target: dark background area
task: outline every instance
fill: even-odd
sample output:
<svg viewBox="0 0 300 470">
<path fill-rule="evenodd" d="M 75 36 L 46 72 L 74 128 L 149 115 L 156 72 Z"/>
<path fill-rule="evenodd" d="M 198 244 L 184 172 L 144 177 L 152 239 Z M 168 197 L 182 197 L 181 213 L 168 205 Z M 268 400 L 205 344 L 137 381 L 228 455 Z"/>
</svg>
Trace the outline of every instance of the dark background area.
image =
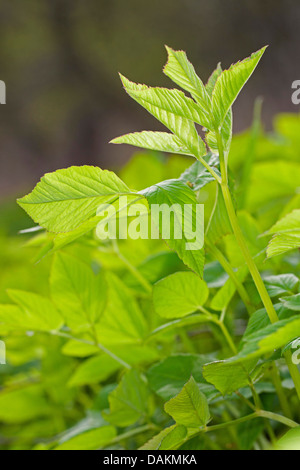
<svg viewBox="0 0 300 470">
<path fill-rule="evenodd" d="M 108 145 L 109 140 L 121 134 L 147 129 L 159 130 L 159 124 L 125 94 L 118 77 L 118 70 L 134 81 L 151 85 L 173 86 L 161 71 L 166 59 L 165 43 L 176 49 L 185 49 L 203 81 L 207 79 L 219 60 L 225 68 L 266 44 L 270 46 L 258 69 L 235 105 L 235 131 L 243 130 L 251 123 L 254 99 L 259 95 L 264 97 L 263 119 L 267 129 L 271 128 L 273 115 L 279 112 L 298 112 L 291 102 L 291 83 L 300 78 L 299 57 L 300 1 L 296 0 L 65 0 L 13 0 L 8 2 L 2 1 L 0 7 L 0 79 L 5 81 L 7 86 L 7 104 L 0 106 L 0 197 L 23 195 L 45 172 L 72 165 L 93 164 L 112 169 L 125 162 L 133 151 L 130 147 Z"/>
</svg>

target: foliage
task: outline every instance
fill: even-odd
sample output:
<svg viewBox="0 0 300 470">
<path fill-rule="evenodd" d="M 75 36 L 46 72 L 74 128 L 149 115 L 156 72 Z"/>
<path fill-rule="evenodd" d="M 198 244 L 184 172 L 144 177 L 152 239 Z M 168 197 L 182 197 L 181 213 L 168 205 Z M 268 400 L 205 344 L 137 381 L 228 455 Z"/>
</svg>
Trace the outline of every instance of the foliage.
<svg viewBox="0 0 300 470">
<path fill-rule="evenodd" d="M 8 255 L 2 255 L 0 322 L 0 332 L 7 349 L 7 364 L 0 366 L 1 385 L 0 401 L 1 445 L 3 449 L 199 449 L 255 449 L 296 447 L 299 439 L 300 374 L 291 357 L 300 337 L 299 264 L 299 199 L 296 175 L 300 174 L 299 153 L 297 143 L 298 127 L 290 125 L 299 117 L 281 115 L 276 120 L 276 134 L 268 135 L 263 132 L 256 112 L 252 130 L 232 138 L 232 105 L 264 53 L 264 48 L 223 72 L 219 65 L 205 86 L 184 53 L 167 48 L 169 59 L 163 72 L 192 97 L 177 89 L 149 88 L 120 77 L 128 94 L 168 128 L 171 133 L 141 132 L 117 138 L 114 143 L 126 143 L 148 149 L 147 153 L 136 154 L 118 176 L 113 172 L 90 166 L 73 167 L 45 175 L 31 193 L 17 202 L 39 225 L 34 233 L 25 233 L 26 243 L 2 235 L 9 249 Z M 129 205 L 138 201 L 147 211 L 152 203 L 205 204 L 205 244 L 202 250 L 185 251 L 185 239 L 132 240 L 100 241 L 95 230 L 108 204 L 117 205 L 124 195 Z M 172 153 L 168 159 L 156 151 Z M 205 136 L 196 129 L 199 124 L 203 127 Z"/>
</svg>

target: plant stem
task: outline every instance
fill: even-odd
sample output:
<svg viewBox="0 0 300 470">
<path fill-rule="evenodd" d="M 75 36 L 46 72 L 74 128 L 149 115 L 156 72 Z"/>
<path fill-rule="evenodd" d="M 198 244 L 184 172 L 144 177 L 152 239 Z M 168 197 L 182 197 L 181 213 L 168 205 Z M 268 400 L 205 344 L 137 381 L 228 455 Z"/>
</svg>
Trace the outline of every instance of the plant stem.
<svg viewBox="0 0 300 470">
<path fill-rule="evenodd" d="M 250 377 L 249 383 L 252 393 L 256 409 L 258 412 L 262 410 L 262 403 L 259 396 L 256 391 L 253 383 Z M 276 440 L 276 437 L 272 428 L 268 420 L 266 419 L 264 419 L 267 432 L 272 443 L 274 444 Z"/>
<path fill-rule="evenodd" d="M 146 425 L 136 428 L 131 430 L 115 437 L 110 443 L 110 445 L 118 443 L 123 440 L 126 439 L 130 438 L 138 434 L 141 434 L 148 431 L 157 429 L 156 428 L 156 426 L 151 424 Z"/>
<path fill-rule="evenodd" d="M 202 157 L 195 155 L 196 157 L 209 172 L 220 185 L 221 183 L 221 179 L 220 177 L 210 166 Z"/>
<path fill-rule="evenodd" d="M 215 324 L 220 328 L 229 347 L 235 356 L 238 352 L 236 347 L 226 326 L 223 321 L 222 321 L 215 315 L 210 313 L 208 310 L 201 306 L 197 308 L 207 316 L 207 320 Z"/>
<path fill-rule="evenodd" d="M 271 371 L 271 377 L 276 390 L 277 395 L 283 412 L 288 418 L 292 418 L 293 417 L 289 404 L 282 386 L 280 375 L 280 374 L 276 365 L 276 363 L 274 363 L 274 364 Z"/>
<path fill-rule="evenodd" d="M 228 214 L 232 227 L 235 237 L 239 245 L 244 257 L 255 284 L 272 323 L 279 321 L 278 317 L 266 288 L 261 277 L 255 262 L 253 259 L 246 243 L 237 218 L 233 204 L 230 192 L 228 185 L 222 182 L 221 186 Z"/>
<path fill-rule="evenodd" d="M 244 238 L 242 231 L 239 224 L 228 185 L 227 169 L 224 152 L 222 139 L 219 131 L 216 132 L 218 144 L 222 180 L 221 187 L 227 211 L 235 237 L 238 243 L 261 298 L 263 304 L 269 316 L 271 323 L 275 323 L 279 321 L 279 319 L 269 295 L 260 274 L 255 262 L 252 257 Z M 291 353 L 286 353 L 285 358 L 299 398 L 300 400 L 300 375 L 298 367 L 292 362 Z"/>
<path fill-rule="evenodd" d="M 212 243 L 206 242 L 206 247 L 221 265 L 225 271 L 229 276 L 232 280 L 241 298 L 245 305 L 250 316 L 254 313 L 255 309 L 251 302 L 250 298 L 246 290 L 243 285 L 238 278 L 235 272 L 221 251 L 214 245 Z"/>
<path fill-rule="evenodd" d="M 136 267 L 132 265 L 129 261 L 120 251 L 117 243 L 116 240 L 113 240 L 113 244 L 114 250 L 115 252 L 118 257 L 132 274 L 145 289 L 147 293 L 151 294 L 152 292 L 152 286 L 142 275 Z"/>
<path fill-rule="evenodd" d="M 278 422 L 285 425 L 290 428 L 295 428 L 299 426 L 299 424 L 283 416 L 273 413 L 262 410 L 259 410 L 254 413 L 238 419 L 217 425 L 209 426 L 205 428 L 204 432 L 212 432 L 224 429 L 229 426 L 235 426 L 257 418 L 265 418 L 274 421 Z"/>
<path fill-rule="evenodd" d="M 104 346 L 102 344 L 98 343 L 95 344 L 95 342 L 82 339 L 74 337 L 71 335 L 58 331 L 54 330 L 56 331 L 51 331 L 50 334 L 61 337 L 78 342 L 96 347 L 109 356 L 117 362 L 124 367 L 129 370 L 131 369 L 131 366 L 124 361 L 109 350 Z"/>
<path fill-rule="evenodd" d="M 238 351 L 235 345 L 227 328 L 224 323 L 220 321 L 216 321 L 215 323 L 219 326 L 230 348 L 233 354 L 235 355 L 239 352 Z"/>
</svg>

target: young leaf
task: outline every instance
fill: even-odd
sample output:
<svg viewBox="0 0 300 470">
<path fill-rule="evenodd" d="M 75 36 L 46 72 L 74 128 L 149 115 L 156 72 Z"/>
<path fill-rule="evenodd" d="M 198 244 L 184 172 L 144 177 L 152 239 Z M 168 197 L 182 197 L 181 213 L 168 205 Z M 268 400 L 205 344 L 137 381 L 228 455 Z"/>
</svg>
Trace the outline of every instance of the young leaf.
<svg viewBox="0 0 300 470">
<path fill-rule="evenodd" d="M 206 283 L 193 273 L 189 272 L 178 272 L 163 279 L 154 285 L 153 296 L 154 308 L 159 315 L 165 318 L 180 318 L 194 312 L 204 305 L 208 298 L 209 292 Z"/>
<path fill-rule="evenodd" d="M 231 108 L 227 114 L 225 118 L 220 131 L 223 144 L 223 148 L 225 152 L 227 159 L 227 154 L 230 149 L 232 138 L 233 115 Z M 210 149 L 214 152 L 218 153 L 219 149 L 217 137 L 215 131 L 210 131 L 206 136 L 206 141 Z"/>
<path fill-rule="evenodd" d="M 206 90 L 209 96 L 212 97 L 213 91 L 215 87 L 216 82 L 219 76 L 221 75 L 222 71 L 221 63 L 219 63 L 214 71 L 211 75 L 206 85 Z"/>
<path fill-rule="evenodd" d="M 177 424 L 183 425 L 189 428 L 196 428 L 206 426 L 210 419 L 210 414 L 207 400 L 204 394 L 199 390 L 198 386 L 193 377 L 188 381 L 179 394 L 166 403 L 164 407 L 166 412 L 174 419 Z"/>
<path fill-rule="evenodd" d="M 121 194 L 128 194 L 131 192 L 124 183 L 112 172 L 91 166 L 84 166 L 78 167 L 74 166 L 67 169 L 58 170 L 53 173 L 49 173 L 45 175 L 30 194 L 18 200 L 19 205 L 27 212 L 34 221 L 51 232 L 68 232 L 73 230 L 92 217 L 96 215 L 97 208 L 102 204 L 114 202 Z"/>
<path fill-rule="evenodd" d="M 147 149 L 164 152 L 186 155 L 193 155 L 189 149 L 185 146 L 179 138 L 174 135 L 168 133 L 160 132 L 142 131 L 144 132 L 128 134 L 114 139 L 109 143 L 118 144 L 126 144 Z"/>
<path fill-rule="evenodd" d="M 185 147 L 189 149 L 192 154 L 197 157 L 202 156 L 206 154 L 206 148 L 204 143 L 198 135 L 195 127 L 193 121 L 199 123 L 204 120 L 195 102 L 191 99 L 186 97 L 183 92 L 176 90 L 171 90 L 160 88 L 150 88 L 145 85 L 136 84 L 121 76 L 122 81 L 126 91 L 130 96 L 167 127 L 171 132 L 177 136 Z"/>
<path fill-rule="evenodd" d="M 254 71 L 267 47 L 265 47 L 253 54 L 248 58 L 231 66 L 230 69 L 224 71 L 218 78 L 215 85 L 212 97 L 212 111 L 214 118 L 214 124 L 216 128 L 220 128 L 223 124 L 224 120 L 237 97 L 240 92 Z"/>
<path fill-rule="evenodd" d="M 107 288 L 105 279 L 103 275 L 95 276 L 91 268 L 83 262 L 69 255 L 62 253 L 57 253 L 53 262 L 50 279 L 50 285 L 52 298 L 57 307 L 66 320 L 69 327 L 74 330 L 83 330 L 88 328 L 99 321 L 106 305 L 107 297 Z"/>
<path fill-rule="evenodd" d="M 168 54 L 168 61 L 163 71 L 172 81 L 191 94 L 191 95 L 199 104 L 206 113 L 208 122 L 209 122 L 210 118 L 211 102 L 210 97 L 203 83 L 196 73 L 194 67 L 188 59 L 184 51 L 176 51 L 166 46 Z"/>
<path fill-rule="evenodd" d="M 196 249 L 187 249 L 190 242 L 194 241 L 196 236 L 197 206 L 197 201 L 195 195 L 191 189 L 182 182 L 177 180 L 168 180 L 152 186 L 140 192 L 149 201 L 149 206 L 156 205 L 167 207 L 168 206 L 171 212 L 173 207 L 174 219 L 174 233 L 181 232 L 181 238 L 172 237 L 172 233 L 164 235 L 165 228 L 167 228 L 167 221 L 163 220 L 163 227 L 160 223 L 158 228 L 160 231 L 163 239 L 167 242 L 171 249 L 175 250 L 178 255 L 186 265 L 202 277 L 204 265 L 204 252 L 201 246 L 203 241 L 200 235 L 200 227 L 198 227 Z M 191 217 L 183 217 L 186 204 L 191 208 Z"/>
</svg>

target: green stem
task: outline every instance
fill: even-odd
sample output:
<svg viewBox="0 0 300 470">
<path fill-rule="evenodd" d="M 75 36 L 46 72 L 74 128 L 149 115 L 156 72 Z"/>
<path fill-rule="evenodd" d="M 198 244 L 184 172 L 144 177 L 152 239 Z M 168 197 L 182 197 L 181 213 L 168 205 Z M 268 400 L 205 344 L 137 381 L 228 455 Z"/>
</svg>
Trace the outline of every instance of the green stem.
<svg viewBox="0 0 300 470">
<path fill-rule="evenodd" d="M 270 319 L 271 323 L 275 323 L 279 321 L 279 319 L 267 290 L 261 277 L 255 262 L 252 257 L 244 238 L 242 231 L 239 224 L 232 200 L 231 194 L 228 185 L 227 170 L 224 153 L 222 139 L 219 131 L 216 132 L 218 144 L 222 179 L 221 187 L 227 211 L 237 243 L 238 243 L 258 291 L 260 295 L 261 299 Z M 291 353 L 286 353 L 285 355 L 286 361 L 296 389 L 299 398 L 300 400 L 300 376 L 298 368 L 292 361 Z"/>
<path fill-rule="evenodd" d="M 271 377 L 276 390 L 277 395 L 283 412 L 288 418 L 292 418 L 293 417 L 289 404 L 282 386 L 280 375 L 280 374 L 276 365 L 274 362 L 274 366 L 272 368 L 271 373 Z"/>
<path fill-rule="evenodd" d="M 227 328 L 223 322 L 219 321 L 215 321 L 215 322 L 220 328 L 231 350 L 234 355 L 238 355 L 238 351 L 235 345 Z"/>
<path fill-rule="evenodd" d="M 208 250 L 215 258 L 221 265 L 225 271 L 229 276 L 232 280 L 241 298 L 245 305 L 250 316 L 254 313 L 255 309 L 251 302 L 250 298 L 246 290 L 243 285 L 238 278 L 235 272 L 221 251 L 214 245 L 206 241 L 206 246 Z"/>
<path fill-rule="evenodd" d="M 249 383 L 252 393 L 256 409 L 258 410 L 256 411 L 261 411 L 262 409 L 262 403 L 259 396 L 256 391 L 253 383 L 250 377 L 249 379 Z M 276 437 L 272 428 L 268 420 L 266 418 L 264 419 L 267 432 L 272 443 L 274 444 L 276 440 Z"/>
<path fill-rule="evenodd" d="M 197 308 L 206 315 L 209 322 L 211 322 L 215 324 L 220 328 L 227 343 L 233 354 L 236 355 L 238 352 L 229 332 L 223 321 L 222 321 L 215 315 L 210 313 L 208 310 L 201 306 Z"/>
<path fill-rule="evenodd" d="M 204 431 L 207 432 L 212 432 L 224 429 L 229 426 L 235 426 L 257 418 L 265 418 L 269 420 L 281 423 L 290 428 L 295 428 L 299 426 L 299 424 L 283 416 L 273 413 L 262 410 L 259 410 L 254 413 L 238 419 L 217 425 L 207 427 Z"/>
<path fill-rule="evenodd" d="M 93 346 L 95 346 L 103 352 L 109 356 L 117 362 L 124 367 L 129 370 L 131 369 L 131 366 L 124 361 L 109 350 L 104 346 L 102 344 L 74 337 L 71 335 L 58 331 L 55 330 L 50 332 L 52 335 L 61 337 L 81 343 Z"/>
<path fill-rule="evenodd" d="M 196 156 L 196 157 L 209 172 L 220 185 L 221 183 L 221 179 L 220 177 L 210 166 L 203 158 L 203 157 Z"/>
<path fill-rule="evenodd" d="M 229 188 L 227 184 L 222 183 L 221 186 L 228 214 L 232 227 L 235 237 L 239 245 L 244 257 L 255 284 L 272 323 L 279 321 L 278 317 L 266 288 L 261 277 L 255 262 L 253 259 L 246 243 L 237 218 L 233 204 Z"/>
<path fill-rule="evenodd" d="M 142 275 L 136 267 L 132 265 L 129 261 L 120 251 L 117 243 L 116 240 L 113 240 L 113 244 L 114 250 L 116 254 L 118 257 L 132 274 L 145 289 L 148 294 L 152 294 L 152 286 Z"/>
<path fill-rule="evenodd" d="M 110 442 L 110 445 L 119 443 L 120 442 L 125 439 L 127 439 L 133 437 L 138 434 L 141 434 L 148 431 L 157 429 L 156 428 L 156 426 L 151 424 L 149 424 L 134 429 L 117 436 Z"/>
</svg>

